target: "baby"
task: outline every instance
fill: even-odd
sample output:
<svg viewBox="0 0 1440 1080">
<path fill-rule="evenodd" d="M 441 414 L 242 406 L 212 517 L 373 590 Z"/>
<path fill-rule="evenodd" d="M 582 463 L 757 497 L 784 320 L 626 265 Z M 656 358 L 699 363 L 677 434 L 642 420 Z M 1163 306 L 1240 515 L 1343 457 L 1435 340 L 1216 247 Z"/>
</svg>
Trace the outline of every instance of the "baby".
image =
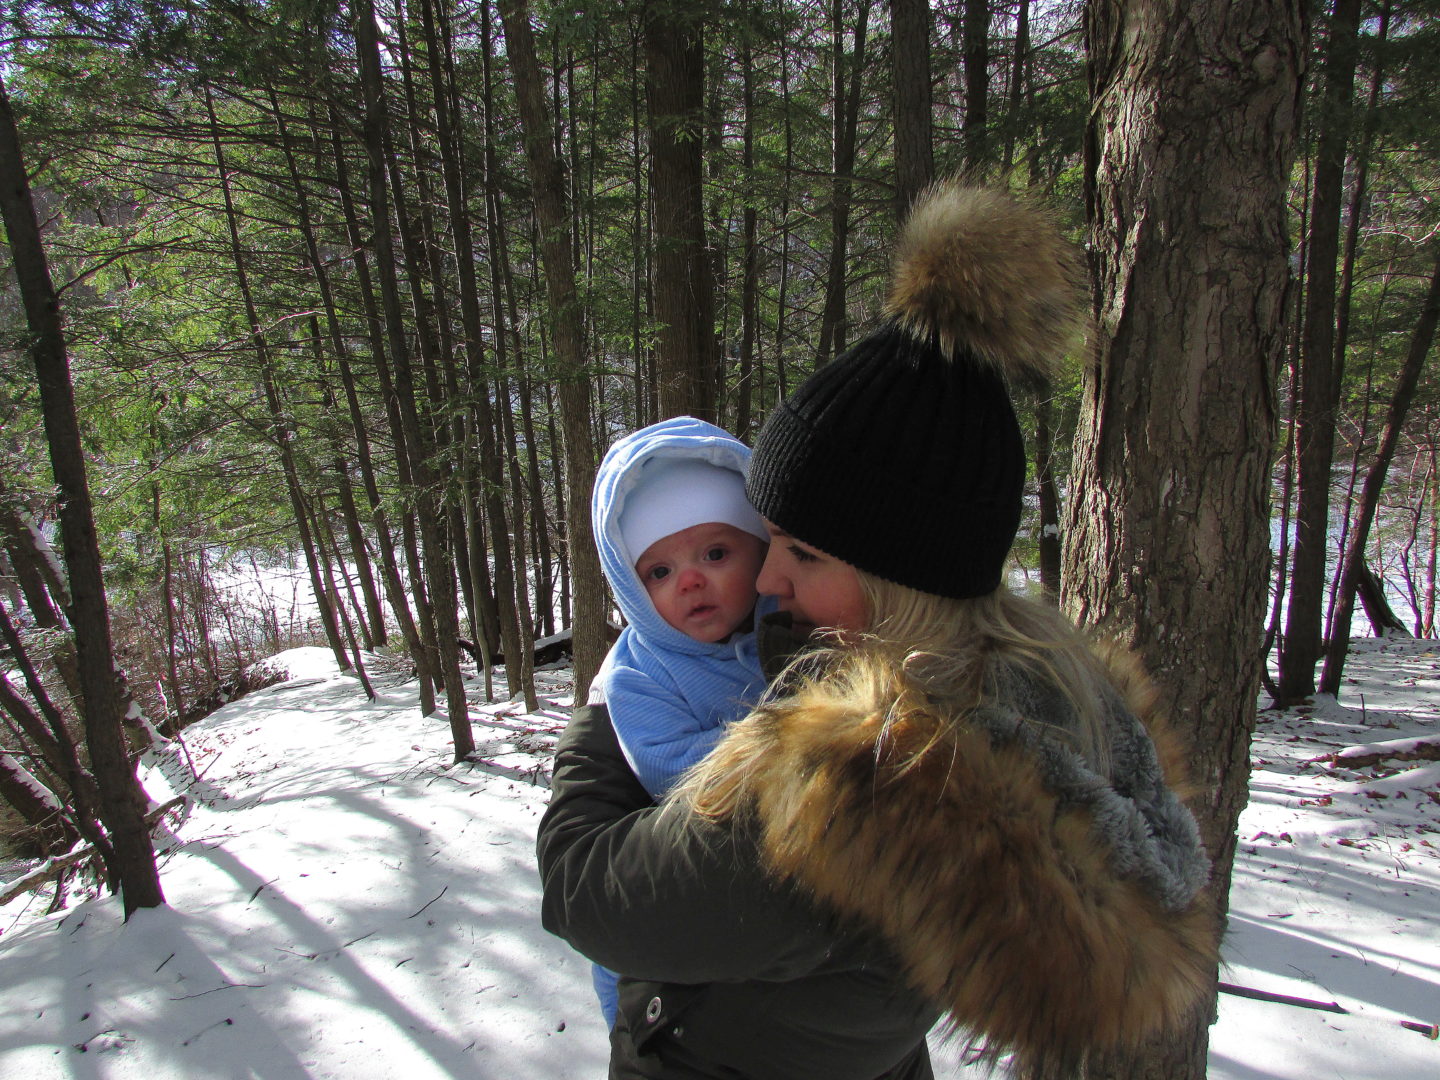
<svg viewBox="0 0 1440 1080">
<path fill-rule="evenodd" d="M 708 753 L 728 723 L 744 715 L 765 689 L 753 629 L 757 603 L 755 583 L 766 554 L 767 530 L 743 492 L 750 451 L 726 431 L 695 419 L 681 416 L 652 425 L 614 442 L 599 466 L 592 504 L 592 522 L 604 572 L 627 623 L 591 685 L 590 704 L 604 704 L 626 758 L 641 783 L 658 801 L 684 771 Z M 607 1020 L 614 1024 L 615 975 L 596 967 L 595 982 Z"/>
</svg>

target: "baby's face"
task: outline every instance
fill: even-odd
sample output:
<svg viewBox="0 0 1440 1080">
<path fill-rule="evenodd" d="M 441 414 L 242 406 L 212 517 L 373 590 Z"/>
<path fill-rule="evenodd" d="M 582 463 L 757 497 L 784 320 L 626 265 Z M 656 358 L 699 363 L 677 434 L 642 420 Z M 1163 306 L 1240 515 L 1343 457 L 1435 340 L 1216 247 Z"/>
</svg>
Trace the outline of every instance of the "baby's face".
<svg viewBox="0 0 1440 1080">
<path fill-rule="evenodd" d="M 725 640 L 751 615 L 757 598 L 755 583 L 768 546 L 762 539 L 733 526 L 720 523 L 703 523 L 660 538 L 637 559 L 636 570 L 654 606 L 666 623 L 697 641 L 712 643 Z"/>
</svg>

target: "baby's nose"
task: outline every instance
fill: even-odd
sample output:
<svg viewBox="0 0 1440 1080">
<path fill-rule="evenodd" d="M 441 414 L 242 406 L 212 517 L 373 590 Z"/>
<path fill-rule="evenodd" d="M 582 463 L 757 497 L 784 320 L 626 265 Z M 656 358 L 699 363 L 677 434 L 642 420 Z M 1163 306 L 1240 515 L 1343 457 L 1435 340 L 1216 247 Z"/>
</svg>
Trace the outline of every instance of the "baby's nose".
<svg viewBox="0 0 1440 1080">
<path fill-rule="evenodd" d="M 701 586 L 705 583 L 705 577 L 698 569 L 691 567 L 681 571 L 679 586 L 682 591 L 688 591 Z"/>
</svg>

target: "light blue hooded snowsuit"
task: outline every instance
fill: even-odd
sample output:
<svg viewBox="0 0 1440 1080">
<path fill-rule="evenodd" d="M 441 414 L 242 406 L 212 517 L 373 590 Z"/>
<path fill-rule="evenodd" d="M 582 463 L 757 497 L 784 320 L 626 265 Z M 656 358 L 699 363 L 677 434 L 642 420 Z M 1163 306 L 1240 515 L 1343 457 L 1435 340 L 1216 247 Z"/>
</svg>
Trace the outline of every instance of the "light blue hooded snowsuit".
<svg viewBox="0 0 1440 1080">
<path fill-rule="evenodd" d="M 607 453 L 598 471 L 592 502 L 592 523 L 603 569 L 627 624 L 602 665 L 591 690 L 590 703 L 604 702 L 629 763 L 644 786 L 658 800 L 682 772 L 705 756 L 718 740 L 724 725 L 744 715 L 765 687 L 753 632 L 736 634 L 723 643 L 699 642 L 667 624 L 656 610 L 634 568 L 640 552 L 628 552 L 618 523 L 628 494 L 636 488 L 648 463 L 681 459 L 703 461 L 744 475 L 751 451 L 723 429 L 689 417 L 665 420 L 616 441 Z"/>
<path fill-rule="evenodd" d="M 765 688 L 753 631 L 733 634 L 727 642 L 700 643 L 666 623 L 655 608 L 634 567 L 640 553 L 627 550 L 619 520 L 628 494 L 636 489 L 649 462 L 700 461 L 746 474 L 751 451 L 723 429 L 693 418 L 681 417 L 659 422 L 614 442 L 598 469 L 592 500 L 592 525 L 602 567 L 627 624 L 601 666 L 590 690 L 590 704 L 604 703 L 626 758 L 641 783 L 658 801 L 684 771 L 704 757 L 718 741 L 725 726 L 746 714 Z M 615 1013 L 615 976 L 597 965 L 594 980 L 608 1022 L 613 1024 Z M 762 597 L 755 618 L 774 608 L 774 600 Z"/>
</svg>

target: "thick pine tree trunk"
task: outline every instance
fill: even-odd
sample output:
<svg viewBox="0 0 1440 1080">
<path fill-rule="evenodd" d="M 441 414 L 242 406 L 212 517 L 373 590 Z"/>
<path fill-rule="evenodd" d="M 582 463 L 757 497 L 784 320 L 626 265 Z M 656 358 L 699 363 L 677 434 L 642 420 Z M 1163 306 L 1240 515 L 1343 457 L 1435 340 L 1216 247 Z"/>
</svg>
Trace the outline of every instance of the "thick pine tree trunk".
<svg viewBox="0 0 1440 1080">
<path fill-rule="evenodd" d="M 1216 0 L 1161 6 L 1136 0 L 1090 0 L 1087 25 L 1093 106 L 1087 137 L 1087 192 L 1091 220 L 1096 324 L 1094 357 L 1084 376 L 1065 552 L 1063 604 L 1076 619 L 1137 650 L 1156 680 L 1164 709 L 1191 744 L 1191 768 L 1203 794 L 1193 803 L 1215 866 L 1210 890 L 1221 911 L 1228 895 L 1236 819 L 1247 798 L 1248 760 L 1261 662 L 1260 643 L 1269 567 L 1269 462 L 1276 421 L 1275 381 L 1283 353 L 1287 270 L 1286 191 L 1295 142 L 1304 42 L 1301 0 L 1260 0 L 1243 6 Z M 1211 1008 L 1204 1007 L 1185 1030 L 1139 1052 L 1092 1062 L 1089 1077 L 1203 1078 Z"/>
<path fill-rule="evenodd" d="M 705 244 L 703 201 L 704 57 L 701 16 L 667 0 L 648 4 L 644 16 L 646 84 L 651 154 L 651 210 L 654 222 L 654 316 L 659 325 L 656 340 L 656 370 L 660 416 L 690 415 L 716 421 L 718 350 L 714 326 L 714 288 L 712 268 Z"/>
<path fill-rule="evenodd" d="M 892 46 L 892 66 L 894 85 L 894 128 L 896 192 L 895 205 L 897 220 L 903 220 L 916 196 L 931 183 L 934 172 L 932 141 L 933 124 L 930 49 L 932 18 L 929 0 L 891 0 Z"/>
<path fill-rule="evenodd" d="M 68 618 L 75 636 L 79 682 L 84 702 L 83 717 L 92 768 L 99 790 L 99 811 L 113 846 L 107 862 L 113 885 L 119 888 L 126 917 L 138 909 L 165 903 L 145 815 L 146 801 L 127 751 L 122 722 L 131 702 L 117 668 L 112 645 L 103 576 L 58 297 L 51 279 L 32 202 L 18 134 L 4 86 L 0 84 L 0 203 L 14 270 L 31 335 L 30 354 L 34 363 L 52 469 L 60 503 L 59 515 L 68 585 Z"/>
</svg>

